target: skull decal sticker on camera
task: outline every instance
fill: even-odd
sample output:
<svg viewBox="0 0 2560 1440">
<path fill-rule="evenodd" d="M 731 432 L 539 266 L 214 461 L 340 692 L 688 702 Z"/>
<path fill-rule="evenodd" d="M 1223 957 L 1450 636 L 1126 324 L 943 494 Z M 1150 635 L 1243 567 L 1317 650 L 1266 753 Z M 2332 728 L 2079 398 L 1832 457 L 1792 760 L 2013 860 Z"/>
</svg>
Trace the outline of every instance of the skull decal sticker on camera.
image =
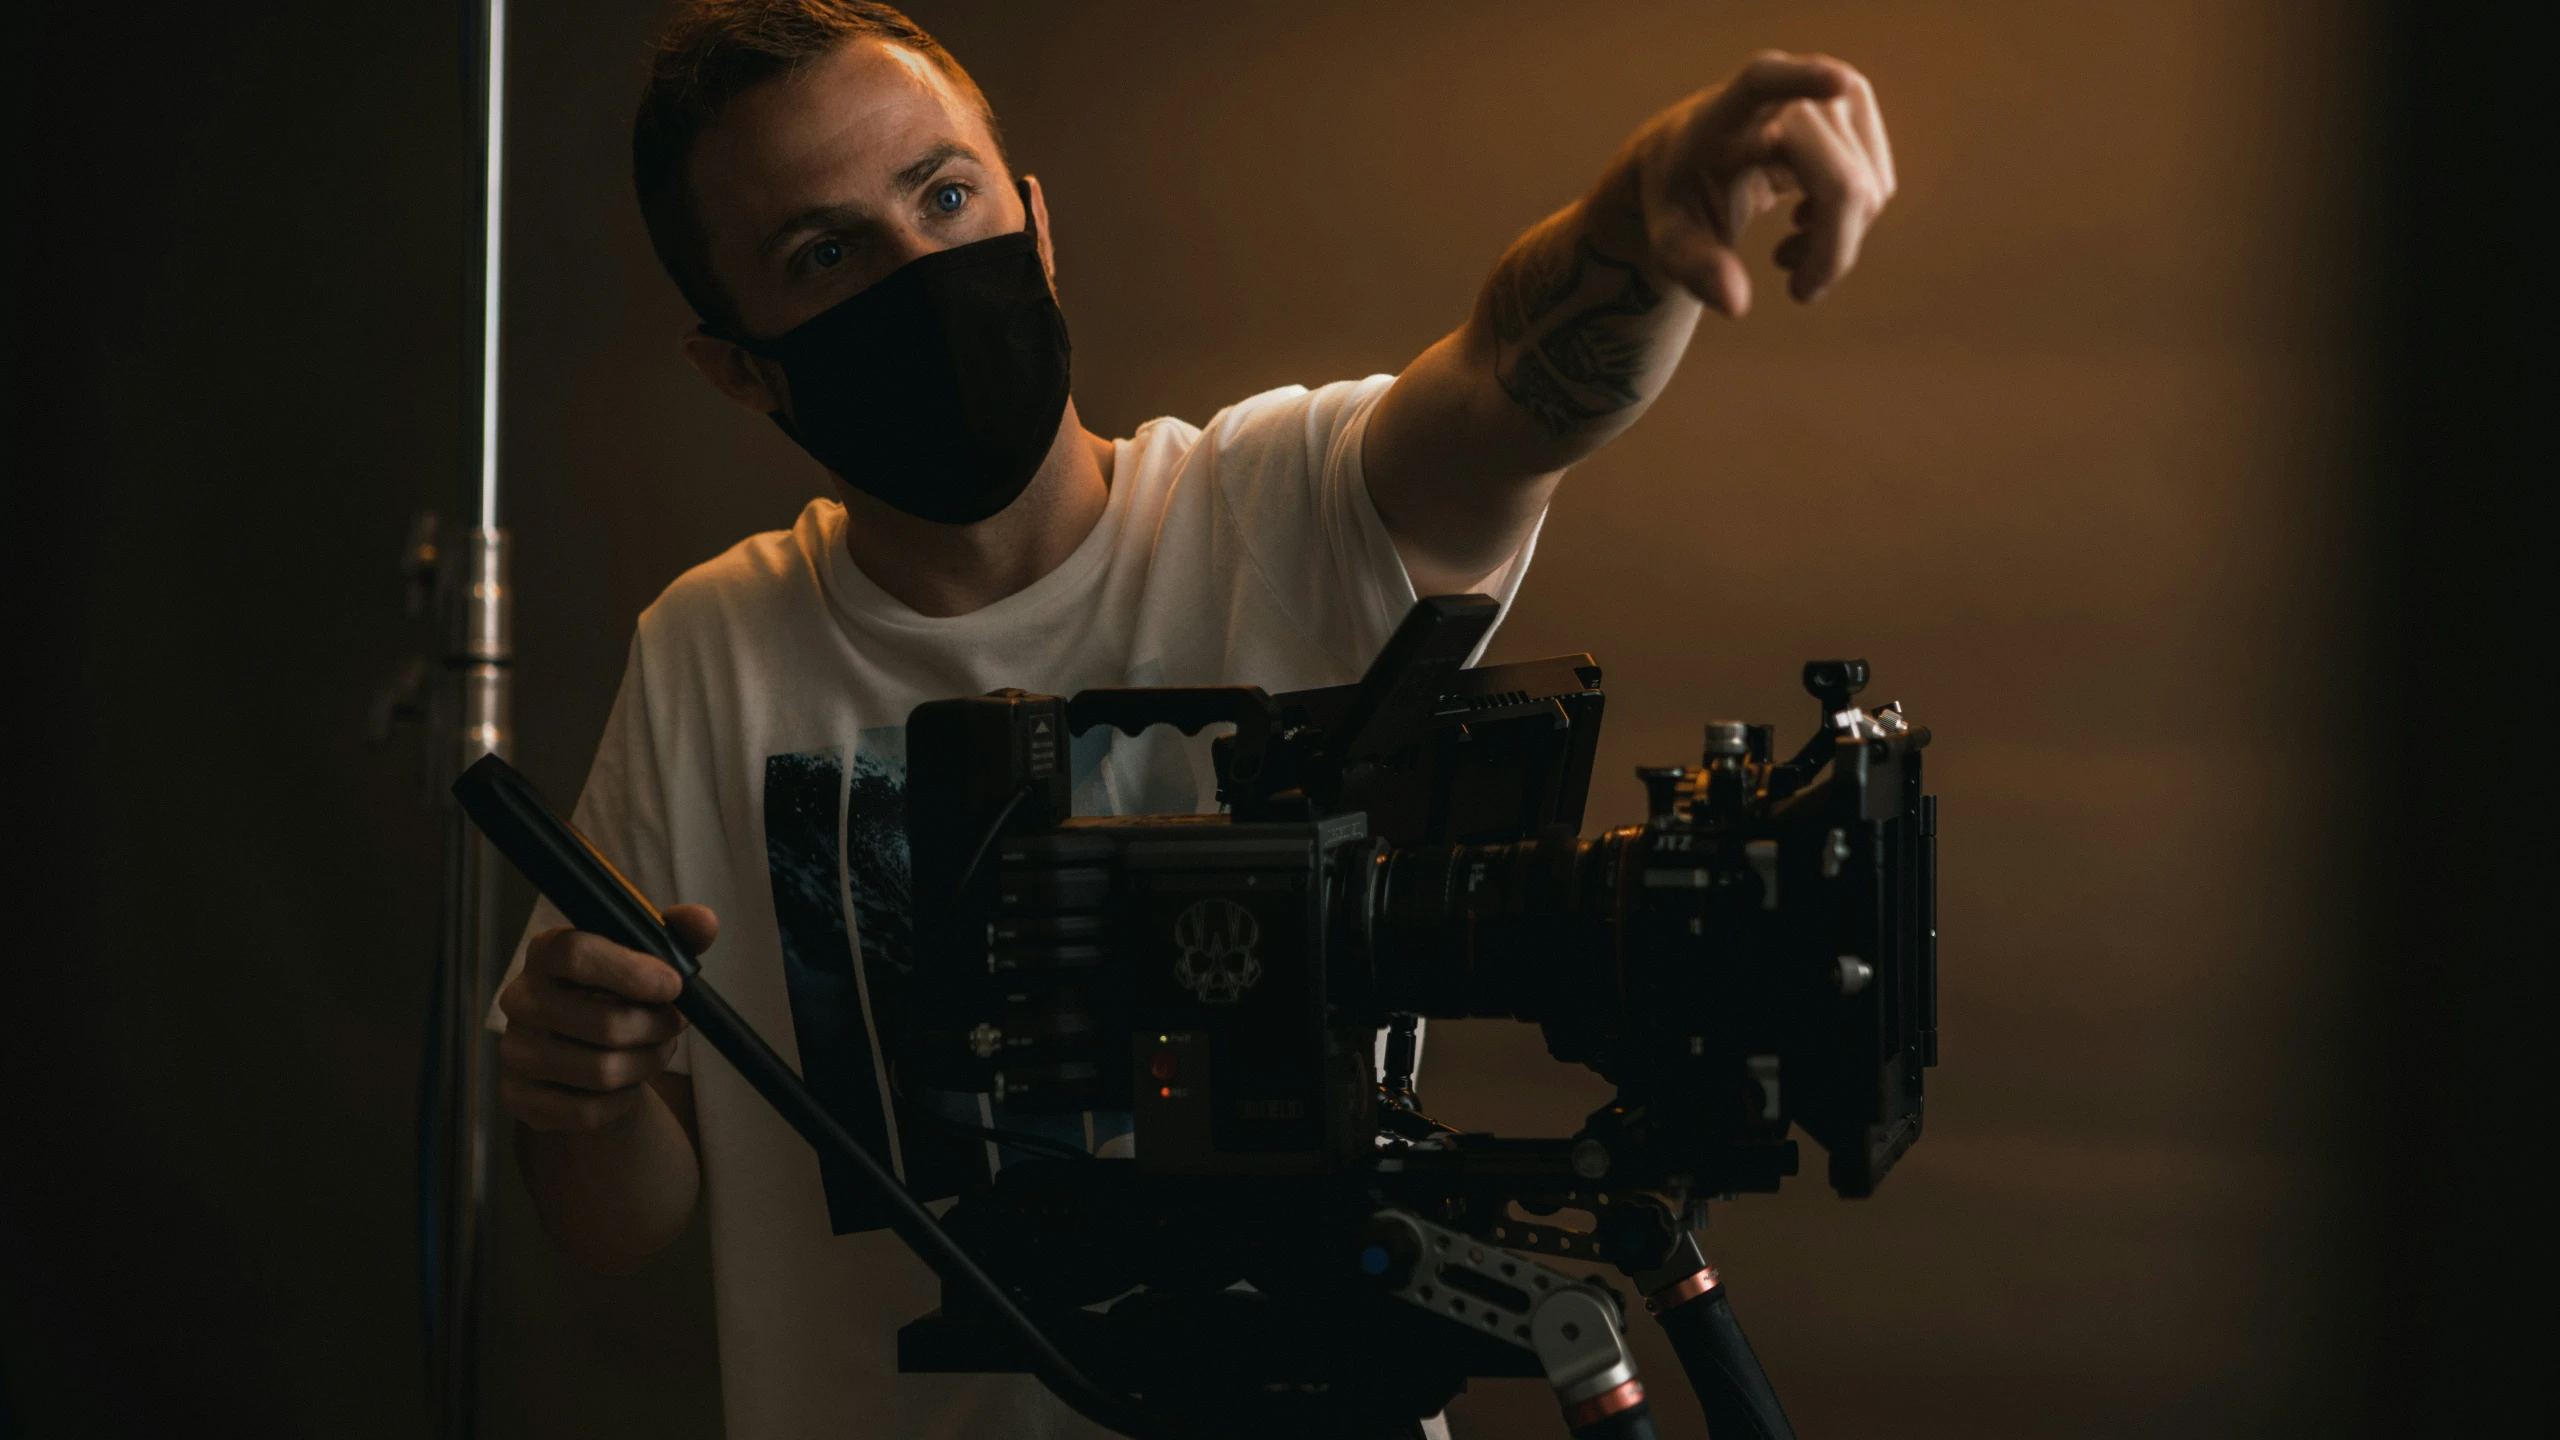
<svg viewBox="0 0 2560 1440">
<path fill-rule="evenodd" d="M 1173 939 L 1181 954 L 1174 968 L 1174 978 L 1206 1004 L 1235 1004 L 1262 977 L 1262 964 L 1254 953 L 1260 939 L 1260 926 L 1250 910 L 1222 896 L 1197 900 L 1178 915 L 1173 928 Z"/>
</svg>

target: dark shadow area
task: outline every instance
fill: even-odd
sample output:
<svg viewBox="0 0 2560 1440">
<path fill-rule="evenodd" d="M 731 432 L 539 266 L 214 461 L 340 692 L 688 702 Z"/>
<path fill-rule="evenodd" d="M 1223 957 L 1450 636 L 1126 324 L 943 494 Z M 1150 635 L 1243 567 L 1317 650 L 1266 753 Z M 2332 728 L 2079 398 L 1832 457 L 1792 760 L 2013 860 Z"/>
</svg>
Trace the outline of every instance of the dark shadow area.
<svg viewBox="0 0 2560 1440">
<path fill-rule="evenodd" d="M 415 6 L 46 10 L 28 17 L 11 80 L 11 337 L 5 537 L 10 669 L 5 812 L 18 861 L 10 952 L 0 1326 L 18 1421 L 29 1435 L 161 1434 L 214 1416 L 274 1434 L 418 1433 L 420 1382 L 410 1202 L 414 1089 L 435 914 L 435 839 L 402 759 L 361 748 L 365 700 L 404 637 L 398 595 L 384 584 L 409 511 L 450 487 L 461 459 L 464 136 L 451 13 Z"/>
<path fill-rule="evenodd" d="M 2553 770 L 2539 717 L 2549 709 L 2551 633 L 2560 605 L 2545 494 L 2555 470 L 2550 393 L 2555 316 L 2542 226 L 2497 220 L 2550 186 L 2537 64 L 2506 7 L 2473 8 L 2391 5 L 2376 48 L 2376 364 L 2376 461 L 2363 713 L 2342 718 L 2363 752 L 2343 780 L 2361 793 L 2358 911 L 2368 943 L 2333 1116 L 2345 1217 L 2329 1283 L 2334 1349 L 2364 1380 L 2371 1434 L 2548 1434 L 2560 1412 L 2551 1353 L 2554 1237 L 2542 1168 L 2555 988 Z"/>
</svg>

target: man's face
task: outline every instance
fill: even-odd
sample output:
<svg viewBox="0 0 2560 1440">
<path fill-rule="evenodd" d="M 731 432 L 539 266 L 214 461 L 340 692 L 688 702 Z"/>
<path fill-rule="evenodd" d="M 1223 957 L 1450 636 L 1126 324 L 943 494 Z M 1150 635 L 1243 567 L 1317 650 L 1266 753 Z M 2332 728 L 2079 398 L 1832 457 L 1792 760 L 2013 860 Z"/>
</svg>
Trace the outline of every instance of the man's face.
<svg viewBox="0 0 2560 1440">
<path fill-rule="evenodd" d="M 873 41 L 849 43 L 801 73 L 744 93 L 697 142 L 688 168 L 715 275 L 732 298 L 747 335 L 775 337 L 875 283 L 920 255 L 1022 229 L 1027 219 L 989 129 L 974 107 L 931 62 L 909 50 Z"/>
</svg>

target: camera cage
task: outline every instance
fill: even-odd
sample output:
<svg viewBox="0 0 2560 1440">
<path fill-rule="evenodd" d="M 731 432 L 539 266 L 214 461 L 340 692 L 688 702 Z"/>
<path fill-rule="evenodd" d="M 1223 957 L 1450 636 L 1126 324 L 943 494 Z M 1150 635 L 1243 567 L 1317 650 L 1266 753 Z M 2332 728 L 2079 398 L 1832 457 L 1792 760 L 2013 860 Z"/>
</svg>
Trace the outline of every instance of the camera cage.
<svg viewBox="0 0 2560 1440">
<path fill-rule="evenodd" d="M 1869 1195 L 1920 1133 L 1923 1069 L 1935 1063 L 1934 800 L 1922 793 L 1920 753 L 1930 737 L 1892 707 L 1858 710 L 1864 661 L 1814 661 L 1802 676 L 1822 715 L 1802 749 L 1776 761 L 1773 726 L 1711 724 L 1705 765 L 1644 768 L 1648 824 L 1579 841 L 1604 702 L 1601 669 L 1585 654 L 1465 669 L 1499 612 L 1489 598 L 1421 600 L 1359 683 L 1272 696 L 1252 686 L 1095 689 L 1065 699 L 1013 691 L 922 705 L 910 718 L 908 803 L 922 975 L 954 983 L 918 1005 L 926 1049 L 910 1071 L 1028 1112 L 1127 1107 L 1138 1117 L 1135 1161 L 1071 1161 L 1018 1152 L 967 1192 L 950 1220 L 995 1271 L 1038 1302 L 1111 1379 L 1153 1395 L 1174 1384 L 1195 1399 L 1293 1386 L 1382 1395 L 1413 1383 L 1445 1400 L 1453 1376 L 1541 1373 L 1521 1322 L 1503 1346 L 1464 1324 L 1454 1345 L 1373 1304 L 1361 1346 L 1307 1342 L 1308 1323 L 1361 1308 L 1346 1289 L 1303 1283 L 1322 1258 L 1287 1237 L 1324 1233 L 1337 1257 L 1393 1211 L 1450 1279 L 1395 1293 L 1441 1318 L 1519 1321 L 1447 1255 L 1491 1251 L 1601 1262 L 1654 1279 L 1692 1255 L 1709 1198 L 1776 1189 L 1799 1163 L 1791 1126 L 1821 1141 L 1839 1194 Z M 1661 1035 L 1630 1035 L 1624 1010 L 1553 997 L 1419 1001 L 1383 972 L 1400 922 L 1446 934 L 1501 920 L 1535 944 L 1563 944 L 1607 904 L 1615 947 L 1683 947 L 1715 932 L 1742 942 L 1697 964 L 1763 972 L 1652 988 L 1698 1022 L 1666 1060 Z M 1413 1032 L 1422 1012 L 1512 1015 L 1541 1022 L 1554 1058 L 1599 1070 L 1621 1090 L 1573 1136 L 1537 1140 L 1457 1133 L 1422 1116 L 1412 1090 Z M 1106 726 L 1132 736 L 1160 723 L 1194 735 L 1211 726 L 1221 815 L 1072 817 L 1066 738 Z M 1179 1115 L 1184 1080 L 1258 1065 L 1274 1111 L 1298 1106 L 1312 1123 L 1292 1140 L 1214 1141 L 1253 1128 L 1235 1112 Z M 969 1371 L 1020 1367 L 963 1301 L 902 1333 L 903 1368 Z M 1244 1034 L 1236 999 L 1295 963 L 1303 984 L 1281 1040 Z M 1543 872 L 1498 913 L 1467 907 L 1488 865 Z M 1682 1092 L 1714 1064 L 1721 1063 L 1750 1111 Z M 1423 874 L 1441 898 L 1420 921 L 1380 897 Z M 1756 1031 L 1694 1014 L 1709 996 L 1752 1010 Z M 1569 922 L 1558 875 L 1578 865 L 1587 913 Z M 1385 1033 L 1386 1073 L 1370 1074 L 1371 1029 Z M 1254 980 L 1226 960 L 1250 934 Z M 1053 969 L 1072 952 L 1089 967 L 1066 984 Z M 1134 995 L 1097 1003 L 1107 972 Z M 1163 985 L 1132 977 L 1168 971 L 1194 993 Z"/>
<path fill-rule="evenodd" d="M 922 706 L 910 717 L 908 794 L 920 955 L 916 994 L 886 997 L 923 1025 L 901 1064 L 940 1081 L 981 1079 L 1025 1110 L 1072 1108 L 1117 1086 L 1139 1109 L 1137 1158 L 994 1159 L 1030 1138 L 975 1126 L 989 1165 L 941 1217 L 915 1145 L 895 1178 L 714 988 L 657 910 L 498 756 L 483 757 L 452 788 L 472 822 L 579 928 L 661 958 L 685 979 L 675 1006 L 778 1114 L 876 1201 L 883 1220 L 944 1282 L 944 1306 L 899 1332 L 904 1371 L 1030 1371 L 1080 1415 L 1142 1440 L 1221 1434 L 1411 1437 L 1474 1376 L 1543 1375 L 1580 1440 L 1653 1435 L 1616 1288 L 1530 1257 L 1609 1263 L 1635 1280 L 1720 1439 L 1793 1440 L 1786 1418 L 1695 1239 L 1708 1199 L 1774 1187 L 1795 1168 L 1794 1126 L 1825 1145 L 1834 1190 L 1866 1196 L 1919 1135 L 1922 1070 L 1935 1063 L 1935 805 L 1920 783 L 1927 730 L 1854 706 L 1864 662 L 1815 661 L 1803 677 L 1823 709 L 1813 738 L 1785 763 L 1772 759 L 1772 727 L 1711 722 L 1704 766 L 1643 767 L 1649 819 L 1586 841 L 1577 836 L 1601 711 L 1600 674 L 1586 656 L 1462 670 L 1497 611 L 1472 595 L 1422 601 L 1358 685 L 1272 697 L 1249 687 L 1089 691 L 1071 700 L 1013 692 Z M 1457 1133 L 1422 1116 L 1412 1096 L 1413 1022 L 1422 1013 L 1536 1019 L 1555 1058 L 1599 1071 L 1620 1089 L 1573 1137 L 1518 1140 Z M 1226 814 L 1079 819 L 1068 814 L 1069 731 L 1235 725 L 1213 744 Z M 1045 996 L 1047 1029 L 948 1024 L 1006 993 Z M 1134 1025 L 1116 1070 L 1093 1040 Z M 1387 1031 L 1385 1075 L 1370 1071 L 1370 1025 Z M 1588 1230 L 1543 1221 L 1568 1206 L 1595 1217 Z M 1101 1004 L 1071 997 L 1099 977 L 1119 982 Z"/>
</svg>

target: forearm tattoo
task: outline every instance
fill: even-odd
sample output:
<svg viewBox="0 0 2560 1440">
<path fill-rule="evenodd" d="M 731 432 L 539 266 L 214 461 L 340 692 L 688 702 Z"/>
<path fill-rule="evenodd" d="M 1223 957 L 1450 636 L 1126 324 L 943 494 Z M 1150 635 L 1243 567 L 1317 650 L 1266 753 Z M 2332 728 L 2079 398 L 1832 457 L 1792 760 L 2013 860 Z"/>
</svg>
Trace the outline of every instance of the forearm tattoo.
<svg viewBox="0 0 2560 1440">
<path fill-rule="evenodd" d="M 1499 261 L 1486 289 L 1489 315 L 1496 342 L 1495 375 L 1506 394 L 1552 435 L 1563 436 L 1595 420 L 1638 403 L 1637 383 L 1650 359 L 1652 327 L 1640 322 L 1663 298 L 1633 265 L 1610 258 L 1594 247 L 1570 216 L 1560 215 L 1526 233 Z"/>
</svg>

